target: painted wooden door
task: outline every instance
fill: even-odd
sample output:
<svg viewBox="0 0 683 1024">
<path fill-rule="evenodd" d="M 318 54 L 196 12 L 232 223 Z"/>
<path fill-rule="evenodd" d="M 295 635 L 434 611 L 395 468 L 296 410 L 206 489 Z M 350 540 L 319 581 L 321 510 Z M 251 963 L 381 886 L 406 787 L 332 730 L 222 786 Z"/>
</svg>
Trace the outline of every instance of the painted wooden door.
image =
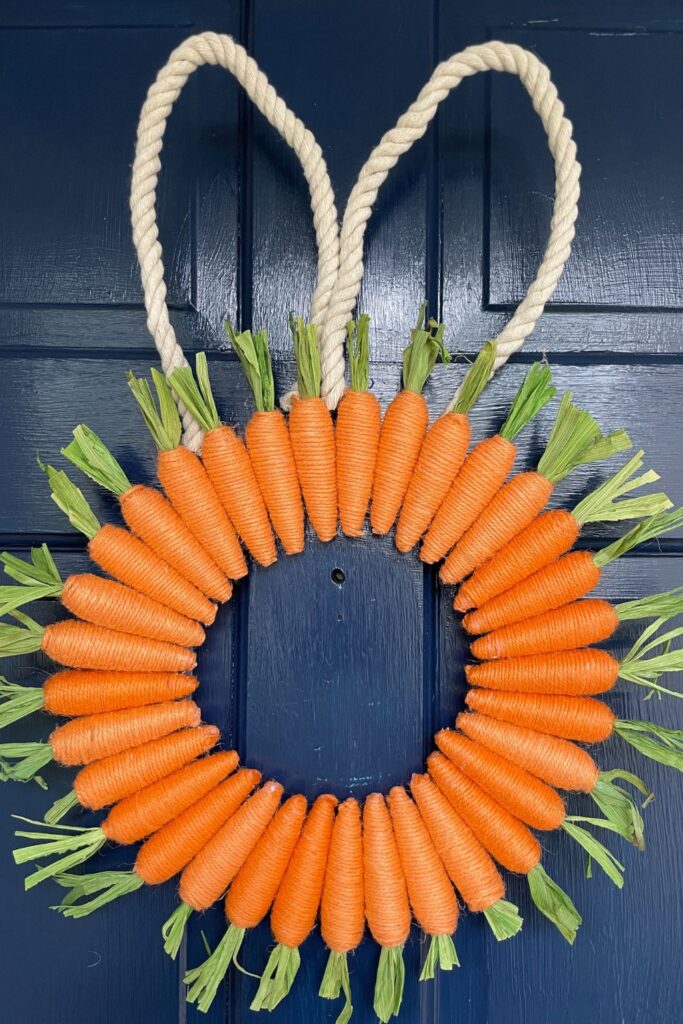
<svg viewBox="0 0 683 1024">
<path fill-rule="evenodd" d="M 127 192 L 138 108 L 157 69 L 182 37 L 210 27 L 243 40 L 288 102 L 315 132 L 326 153 L 340 208 L 369 149 L 415 96 L 436 62 L 472 42 L 498 37 L 529 47 L 549 64 L 574 126 L 584 172 L 582 207 L 573 257 L 549 309 L 529 343 L 489 387 L 474 416 L 477 438 L 497 427 L 525 368 L 541 351 L 549 353 L 560 388 L 571 387 L 607 428 L 625 426 L 662 476 L 677 504 L 683 497 L 681 448 L 683 212 L 681 194 L 683 17 L 677 2 L 518 0 L 347 0 L 343 3 L 189 0 L 106 0 L 90 3 L 5 0 L 0 7 L 0 207 L 0 530 L 3 546 L 18 552 L 47 539 L 65 573 L 86 567 L 84 546 L 49 499 L 35 456 L 57 460 L 75 422 L 85 421 L 105 437 L 135 480 L 153 479 L 153 450 L 123 380 L 126 368 L 143 374 L 153 361 L 128 223 Z M 310 542 L 304 555 L 253 573 L 215 625 L 200 660 L 202 709 L 250 762 L 310 796 L 327 789 L 361 796 L 404 780 L 423 763 L 435 728 L 450 723 L 463 702 L 465 645 L 449 599 L 415 557 L 399 557 L 389 541 Z M 425 138 L 391 174 L 370 225 L 361 304 L 373 321 L 373 390 L 386 403 L 398 387 L 401 349 L 423 295 L 447 322 L 450 349 L 471 354 L 507 320 L 535 272 L 546 237 L 554 185 L 542 130 L 516 80 L 479 75 L 450 98 Z M 603 877 L 583 878 L 583 859 L 561 834 L 544 837 L 546 863 L 583 912 L 584 926 L 573 949 L 534 911 L 520 879 L 509 882 L 526 920 L 523 935 L 499 947 L 481 919 L 466 915 L 456 936 L 462 968 L 418 989 L 415 979 L 424 947 L 416 931 L 408 944 L 404 1021 L 473 1024 L 674 1024 L 683 1001 L 680 965 L 683 790 L 673 772 L 647 765 L 616 740 L 599 752 L 600 763 L 642 772 L 658 796 L 647 812 L 648 852 L 619 848 L 628 881 L 620 893 Z M 207 349 L 222 414 L 243 425 L 251 409 L 243 376 L 223 337 L 222 317 L 269 328 L 282 389 L 294 375 L 285 313 L 308 308 L 316 259 L 305 184 L 293 156 L 220 70 L 197 72 L 176 107 L 164 151 L 160 214 L 174 324 L 187 351 Z M 48 795 L 33 785 L 0 788 L 1 1019 L 7 1024 L 111 1024 L 200 1020 L 182 1001 L 182 969 L 202 958 L 202 929 L 212 943 L 224 927 L 218 910 L 193 923 L 179 963 L 161 952 L 159 928 L 177 900 L 173 885 L 146 890 L 81 922 L 64 921 L 49 909 L 59 891 L 47 885 L 22 893 L 22 871 L 11 863 L 12 811 L 36 817 L 71 784 L 68 771 L 47 770 Z M 681 582 L 682 537 L 674 534 L 606 573 L 602 592 L 613 599 L 637 596 Z M 301 979 L 274 1021 L 333 1021 L 338 1010 L 316 998 L 324 954 L 317 934 L 304 945 Z M 253 979 L 234 972 L 206 1019 L 212 1023 L 249 1021 Z M 356 1021 L 372 1021 L 371 990 L 377 950 L 367 940 L 352 961 Z M 458 364 L 437 370 L 426 392 L 433 412 L 442 409 L 462 374 Z M 262 967 L 270 939 L 265 925 L 247 939 L 242 962 L 252 972 Z M 523 442 L 522 459 L 531 465 L 547 432 L 550 417 L 542 416 Z M 600 474 L 592 469 L 558 489 L 557 503 L 572 503 Z M 639 716 L 642 696 L 620 685 L 611 700 L 619 715 Z M 48 663 L 30 657 L 3 669 L 16 680 L 38 679 Z M 45 737 L 50 725 L 41 718 L 9 729 L 12 740 Z M 667 726 L 682 722 L 671 699 L 650 705 L 646 713 Z M 113 520 L 117 511 L 106 495 L 86 487 L 98 515 Z M 100 867 L 130 865 L 132 852 L 113 848 L 98 858 Z M 623 629 L 611 649 L 623 652 L 635 630 Z M 601 543 L 615 531 L 590 530 L 583 543 Z M 42 605 L 35 613 L 47 622 L 59 613 Z"/>
</svg>

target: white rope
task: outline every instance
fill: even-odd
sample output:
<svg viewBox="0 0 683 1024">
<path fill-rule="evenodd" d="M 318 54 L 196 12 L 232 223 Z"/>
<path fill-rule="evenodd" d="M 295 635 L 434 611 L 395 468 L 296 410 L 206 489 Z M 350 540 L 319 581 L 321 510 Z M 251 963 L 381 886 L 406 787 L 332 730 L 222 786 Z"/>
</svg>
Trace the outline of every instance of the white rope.
<svg viewBox="0 0 683 1024">
<path fill-rule="evenodd" d="M 318 276 L 310 316 L 313 323 L 322 324 L 337 273 L 339 256 L 338 224 L 333 192 L 322 152 L 313 135 L 286 105 L 246 51 L 229 36 L 206 32 L 187 39 L 174 51 L 150 88 L 140 114 L 132 179 L 130 203 L 134 242 L 139 260 L 148 324 L 166 374 L 187 363 L 169 319 L 163 263 L 156 218 L 156 192 L 165 127 L 173 106 L 188 78 L 199 67 L 206 64 L 219 65 L 232 73 L 264 116 L 278 131 L 299 157 L 309 186 L 318 251 Z M 184 425 L 184 444 L 196 451 L 201 445 L 201 429 L 188 411 L 179 405 Z"/>
<path fill-rule="evenodd" d="M 546 66 L 530 52 L 516 45 L 494 41 L 469 47 L 438 66 L 416 100 L 399 119 L 396 126 L 385 134 L 366 162 L 350 195 L 342 222 L 340 238 L 339 272 L 321 332 L 322 392 L 329 408 L 335 408 L 344 391 L 344 345 L 346 324 L 351 315 L 359 292 L 363 269 L 363 243 L 366 227 L 380 187 L 398 160 L 426 131 L 440 104 L 463 79 L 481 71 L 494 70 L 518 75 L 527 91 L 547 133 L 549 148 L 555 163 L 555 200 L 548 244 L 536 278 L 511 319 L 497 338 L 498 351 L 494 372 L 521 346 L 534 327 L 556 286 L 570 253 L 578 204 L 580 167 L 576 159 L 576 146 L 572 139 L 572 128 Z"/>
</svg>

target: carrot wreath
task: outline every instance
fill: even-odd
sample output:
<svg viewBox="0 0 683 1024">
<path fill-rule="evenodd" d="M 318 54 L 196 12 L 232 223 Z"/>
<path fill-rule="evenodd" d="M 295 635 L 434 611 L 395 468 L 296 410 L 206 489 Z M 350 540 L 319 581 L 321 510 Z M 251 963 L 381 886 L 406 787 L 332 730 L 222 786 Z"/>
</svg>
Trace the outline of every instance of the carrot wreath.
<svg viewBox="0 0 683 1024">
<path fill-rule="evenodd" d="M 492 375 L 496 352 L 495 342 L 487 342 L 465 375 L 456 402 L 429 427 L 422 443 L 402 505 L 396 529 L 395 542 L 399 551 L 406 552 L 416 545 L 442 504 L 463 464 L 471 438 L 471 428 L 468 415 Z"/>
<path fill-rule="evenodd" d="M 48 478 L 52 500 L 64 513 L 73 527 L 88 538 L 88 553 L 93 562 L 114 578 L 166 606 L 209 626 L 215 619 L 216 607 L 190 582 L 134 534 L 123 528 L 107 524 L 101 526 L 81 491 L 63 471 L 58 471 L 48 465 L 41 465 Z"/>
<path fill-rule="evenodd" d="M 436 513 L 420 547 L 420 558 L 429 564 L 438 561 L 448 553 L 484 510 L 502 486 L 514 463 L 517 451 L 514 441 L 519 434 L 554 396 L 557 390 L 551 386 L 552 374 L 546 363 L 535 363 L 529 370 L 518 391 L 505 422 L 497 434 L 486 438 L 474 447 L 465 460 Z"/>
<path fill-rule="evenodd" d="M 600 580 L 603 568 L 640 544 L 664 535 L 683 523 L 683 508 L 669 513 L 661 513 L 636 526 L 608 546 L 596 552 L 574 551 L 564 555 L 466 615 L 462 622 L 469 632 L 478 633 L 509 626 L 568 604 L 590 592 Z"/>
<path fill-rule="evenodd" d="M 187 527 L 228 579 L 239 579 L 247 574 L 247 565 L 234 527 L 228 517 L 199 457 L 180 442 L 182 431 L 181 420 L 168 381 L 164 375 L 152 367 L 151 374 L 157 395 L 158 411 L 149 385 L 146 380 L 136 378 L 130 370 L 126 375 L 130 388 L 158 450 L 157 475 L 168 499 Z M 222 591 L 227 597 L 217 596 L 219 600 L 226 600 L 230 597 L 227 586 L 222 582 Z"/>
<path fill-rule="evenodd" d="M 226 323 L 228 337 L 239 358 L 252 390 L 256 409 L 246 427 L 245 437 L 250 459 L 274 529 L 288 555 L 299 553 L 304 549 L 304 519 L 302 498 L 287 423 L 281 412 L 275 408 L 275 392 L 272 368 L 266 331 L 253 333 L 248 330 L 236 335 L 230 324 Z"/>
<path fill-rule="evenodd" d="M 503 486 L 455 546 L 441 568 L 440 578 L 443 583 L 457 583 L 490 558 L 530 523 L 546 505 L 556 484 L 580 465 L 605 459 L 631 446 L 631 442 L 623 429 L 603 437 L 595 419 L 586 411 L 573 405 L 571 392 L 565 392 L 544 453 L 536 470 L 517 474 L 511 481 Z"/>
<path fill-rule="evenodd" d="M 350 368 L 350 387 L 341 398 L 337 410 L 335 435 L 339 515 L 343 533 L 352 537 L 361 537 L 371 495 L 381 427 L 381 407 L 376 397 L 369 392 L 369 317 L 363 313 L 356 322 L 350 321 L 347 327 L 347 350 Z"/>
<path fill-rule="evenodd" d="M 199 592 L 223 602 L 229 600 L 232 590 L 228 580 L 164 496 L 154 488 L 138 484 L 132 485 L 118 462 L 100 438 L 86 425 L 80 424 L 73 431 L 73 440 L 61 451 L 71 462 L 98 485 L 114 494 L 118 500 L 124 520 L 129 529 L 195 587 Z"/>
<path fill-rule="evenodd" d="M 486 563 L 477 569 L 460 587 L 454 602 L 456 610 L 463 612 L 480 607 L 548 565 L 571 549 L 586 523 L 639 519 L 654 516 L 673 506 L 666 494 L 658 493 L 617 501 L 623 495 L 659 479 L 658 474 L 652 469 L 633 479 L 633 474 L 643 467 L 643 453 L 642 449 L 620 469 L 586 497 L 570 512 L 560 509 L 550 510 L 533 519 L 529 525 L 505 545 Z"/>
<path fill-rule="evenodd" d="M 297 368 L 298 395 L 293 400 L 289 418 L 290 439 L 307 514 L 315 533 L 321 541 L 328 542 L 336 535 L 338 514 L 335 439 L 334 426 L 331 415 L 320 395 L 322 375 L 316 328 L 314 324 L 306 324 L 302 318 L 290 316 L 290 325 Z"/>
<path fill-rule="evenodd" d="M 82 620 L 114 630 L 189 647 L 201 646 L 205 638 L 204 630 L 197 621 L 186 617 L 123 584 L 91 574 L 73 574 L 63 582 L 47 544 L 40 547 L 31 549 L 30 562 L 6 552 L 0 553 L 0 559 L 7 574 L 18 582 L 19 586 L 0 586 L 0 616 L 35 600 L 47 598 L 59 599 L 63 607 Z"/>
<path fill-rule="evenodd" d="M 270 916 L 271 928 L 277 944 L 271 953 L 250 1008 L 253 1012 L 265 1009 L 272 1011 L 289 993 L 300 966 L 299 947 L 314 927 L 320 904 L 337 801 L 331 794 L 323 794 L 316 799 L 307 818 L 274 901 Z"/>
<path fill-rule="evenodd" d="M 274 540 L 265 504 L 246 447 L 233 428 L 220 421 L 211 388 L 206 355 L 200 352 L 196 355 L 194 376 L 189 366 L 176 369 L 169 378 L 172 389 L 206 432 L 202 449 L 202 460 L 211 482 L 232 524 L 256 561 L 265 566 L 272 564 L 277 558 Z"/>
<path fill-rule="evenodd" d="M 492 859 L 471 830 L 427 774 L 412 774 L 410 785 L 411 792 L 450 879 L 471 911 L 483 912 L 496 938 L 500 941 L 511 937 L 521 930 L 522 922 L 516 906 L 504 899 L 505 887 L 503 880 Z"/>
<path fill-rule="evenodd" d="M 347 955 L 359 945 L 363 935 L 365 919 L 363 857 L 360 808 L 356 800 L 350 797 L 338 807 L 332 831 L 321 901 L 321 935 L 330 951 L 319 993 L 322 998 L 335 999 L 343 993 L 345 1000 L 344 1006 L 336 1020 L 336 1024 L 347 1024 L 353 1012 Z"/>
<path fill-rule="evenodd" d="M 403 388 L 388 406 L 382 423 L 373 484 L 371 512 L 371 524 L 373 533 L 383 535 L 388 533 L 398 515 L 407 492 L 427 429 L 429 418 L 428 408 L 422 390 L 440 354 L 443 363 L 450 362 L 451 358 L 443 343 L 444 325 L 432 320 L 426 321 L 426 302 L 421 308 L 416 327 L 412 330 L 409 344 L 403 352 Z"/>
<path fill-rule="evenodd" d="M 398 1016 L 402 1001 L 405 977 L 403 947 L 410 933 L 411 915 L 406 883 L 391 818 L 383 794 L 374 793 L 365 798 L 363 810 L 363 861 L 365 896 L 365 909 L 369 930 L 380 947 L 380 955 L 374 991 L 374 1010 L 379 1020 L 386 1024 L 392 1016 Z"/>
<path fill-rule="evenodd" d="M 225 898 L 225 912 L 229 927 L 216 948 L 203 964 L 186 972 L 183 981 L 188 985 L 187 1002 L 196 1003 L 200 1012 L 207 1012 L 213 1002 L 219 986 L 231 964 L 236 963 L 247 929 L 256 927 L 268 913 L 299 837 L 306 814 L 307 804 L 305 797 L 298 795 L 289 798 L 277 812 L 238 872 Z"/>
<path fill-rule="evenodd" d="M 67 826 L 53 826 L 50 832 L 44 822 L 35 822 L 28 819 L 18 819 L 43 828 L 39 833 L 18 831 L 14 834 L 19 838 L 38 840 L 37 844 L 16 849 L 13 854 L 16 864 L 31 863 L 57 854 L 57 859 L 25 878 L 24 886 L 28 889 L 49 878 L 64 874 L 92 857 L 108 842 L 131 845 L 156 831 L 207 793 L 237 767 L 238 756 L 234 750 L 197 760 L 172 774 L 143 788 L 117 803 L 98 828 L 86 828 Z M 143 885 L 143 879 L 132 872 L 116 872 L 118 876 L 126 874 L 128 881 L 111 888 L 106 885 L 97 902 L 98 907 Z M 73 901 L 67 900 L 59 909 L 68 916 L 79 917 L 91 912 L 96 907 L 68 909 Z"/>
</svg>

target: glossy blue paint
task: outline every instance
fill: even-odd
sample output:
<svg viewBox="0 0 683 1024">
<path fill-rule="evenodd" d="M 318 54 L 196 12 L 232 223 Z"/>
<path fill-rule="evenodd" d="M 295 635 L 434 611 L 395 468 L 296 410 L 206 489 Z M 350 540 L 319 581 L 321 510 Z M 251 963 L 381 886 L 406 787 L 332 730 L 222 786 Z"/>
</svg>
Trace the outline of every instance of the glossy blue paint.
<svg viewBox="0 0 683 1024">
<path fill-rule="evenodd" d="M 548 61 L 576 128 L 585 187 L 574 255 L 556 296 L 525 351 L 491 384 L 473 415 L 476 438 L 498 426 L 528 362 L 548 350 L 560 387 L 570 387 L 607 427 L 626 426 L 660 471 L 674 500 L 683 499 L 680 429 L 683 377 L 680 287 L 683 215 L 677 178 L 683 157 L 678 86 L 683 20 L 675 2 L 496 0 L 455 4 L 413 0 L 279 4 L 230 0 L 105 0 L 97 4 L 7 0 L 0 9 L 0 129 L 7 153 L 2 166 L 0 254 L 0 540 L 14 551 L 48 539 L 65 573 L 86 567 L 84 547 L 49 500 L 34 454 L 55 460 L 74 423 L 84 418 L 107 439 L 135 479 L 153 479 L 153 450 L 122 379 L 125 368 L 142 372 L 153 362 L 128 224 L 127 191 L 136 119 L 146 88 L 171 48 L 188 34 L 208 28 L 232 33 L 246 43 L 284 97 L 319 136 L 342 207 L 366 153 L 414 97 L 436 61 L 472 42 L 496 36 L 528 46 Z M 253 765 L 312 796 L 327 788 L 359 795 L 406 779 L 427 754 L 434 729 L 450 722 L 463 703 L 465 644 L 449 600 L 417 560 L 367 536 L 358 541 L 310 542 L 305 554 L 252 573 L 210 633 L 199 660 L 203 712 Z M 533 274 L 545 241 L 552 198 L 552 173 L 540 127 L 517 81 L 477 76 L 448 100 L 428 134 L 390 175 L 369 228 L 362 305 L 373 317 L 373 388 L 384 403 L 396 392 L 407 328 L 424 293 L 447 321 L 451 350 L 470 353 L 499 330 Z M 523 883 L 512 878 L 509 889 L 527 918 L 523 936 L 499 947 L 478 917 L 465 915 L 457 933 L 462 969 L 419 988 L 414 980 L 424 948 L 416 931 L 408 942 L 405 1022 L 481 1024 L 668 1024 L 680 1018 L 681 832 L 683 797 L 678 779 L 615 742 L 599 753 L 600 764 L 637 770 L 656 789 L 646 854 L 621 849 L 628 881 L 620 894 L 602 877 L 584 880 L 582 859 L 561 836 L 543 837 L 549 870 L 572 892 L 586 922 L 573 950 L 532 910 Z M 269 327 L 280 390 L 293 380 L 285 312 L 307 307 L 316 259 L 305 184 L 293 157 L 222 72 L 207 68 L 192 76 L 169 125 L 160 190 L 160 219 L 175 326 L 187 349 L 208 349 L 221 413 L 241 425 L 251 412 L 247 387 L 222 333 L 222 316 Z M 194 922 L 177 965 L 161 953 L 158 929 L 176 900 L 173 884 L 139 894 L 81 922 L 64 921 L 48 909 L 59 893 L 46 885 L 26 894 L 10 857 L 13 810 L 36 817 L 71 784 L 69 772 L 48 770 L 49 797 L 35 786 L 0 788 L 0 900 L 3 908 L 2 1019 L 5 1024 L 121 1024 L 125 1021 L 249 1022 L 254 980 L 234 972 L 206 1018 L 183 1004 L 180 975 L 203 957 L 202 930 L 215 943 L 223 927 L 219 909 Z M 680 534 L 606 572 L 602 590 L 610 598 L 634 597 L 681 581 Z M 333 1021 L 338 1011 L 315 996 L 325 957 L 317 932 L 306 942 L 300 981 L 273 1021 Z M 357 1021 L 369 1023 L 376 950 L 367 939 L 351 962 Z M 674 701 L 647 704 L 621 685 L 610 699 L 618 713 L 681 725 Z M 457 365 L 438 369 L 426 392 L 433 414 L 442 409 L 461 376 Z M 243 963 L 259 971 L 271 939 L 265 924 L 246 940 Z M 532 465 L 548 429 L 549 412 L 523 438 L 519 464 Z M 593 467 L 557 489 L 556 503 L 572 502 L 600 475 Z M 2 670 L 27 683 L 50 669 L 45 659 L 24 658 Z M 41 717 L 9 729 L 7 739 L 45 738 L 51 725 Z M 98 858 L 98 867 L 130 865 L 134 853 L 113 848 Z M 110 498 L 85 485 L 99 517 L 117 517 Z M 636 633 L 630 624 L 611 647 L 622 652 Z M 614 535 L 613 529 L 589 532 L 584 543 Z M 41 605 L 35 614 L 49 622 L 57 609 Z M 335 567 L 346 573 L 342 587 L 330 578 Z"/>
</svg>

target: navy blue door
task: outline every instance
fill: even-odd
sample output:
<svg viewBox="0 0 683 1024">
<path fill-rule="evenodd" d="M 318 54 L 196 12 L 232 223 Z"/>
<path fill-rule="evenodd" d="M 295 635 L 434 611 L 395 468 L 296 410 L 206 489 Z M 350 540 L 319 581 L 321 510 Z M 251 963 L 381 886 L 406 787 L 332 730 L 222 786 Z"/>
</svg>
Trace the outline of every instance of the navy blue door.
<svg viewBox="0 0 683 1024">
<path fill-rule="evenodd" d="M 527 364 L 547 350 L 561 388 L 570 387 L 608 428 L 625 426 L 659 471 L 677 505 L 683 498 L 681 445 L 683 213 L 682 16 L 677 2 L 499 0 L 346 0 L 342 3 L 193 0 L 104 0 L 86 5 L 66 0 L 5 1 L 0 8 L 0 133 L 5 141 L 0 173 L 0 539 L 18 554 L 47 539 L 65 573 L 86 567 L 85 547 L 50 501 L 35 456 L 56 460 L 76 421 L 85 421 L 105 437 L 135 480 L 152 480 L 155 454 L 123 380 L 126 368 L 144 374 L 153 361 L 128 223 L 127 192 L 138 110 L 152 77 L 181 38 L 207 28 L 230 33 L 246 44 L 289 104 L 315 132 L 326 154 L 340 209 L 370 148 L 412 100 L 437 61 L 473 42 L 497 37 L 529 47 L 549 64 L 575 128 L 583 174 L 583 198 L 574 254 L 550 308 L 524 351 L 493 381 L 474 414 L 476 437 L 496 429 Z M 359 796 L 404 780 L 422 763 L 436 728 L 450 723 L 463 702 L 465 645 L 449 599 L 415 557 L 398 556 L 390 541 L 309 543 L 305 555 L 253 573 L 212 630 L 200 662 L 202 709 L 249 762 L 311 796 L 327 789 Z M 370 224 L 361 304 L 373 322 L 373 388 L 384 402 L 396 392 L 407 329 L 425 292 L 447 324 L 450 350 L 471 353 L 502 328 L 535 272 L 546 239 L 554 180 L 542 130 L 517 80 L 479 75 L 452 95 L 426 136 L 392 172 Z M 678 779 L 614 741 L 599 753 L 600 764 L 642 772 L 658 796 L 647 812 L 648 852 L 620 848 L 627 885 L 618 893 L 603 875 L 586 881 L 582 856 L 560 835 L 543 838 L 548 869 L 572 893 L 585 922 L 573 949 L 532 909 L 522 881 L 510 879 L 510 893 L 526 918 L 523 935 L 499 947 L 481 919 L 465 915 L 456 936 L 462 968 L 419 989 L 415 979 L 424 950 L 417 932 L 407 946 L 408 981 L 402 1021 L 473 1024 L 674 1024 L 683 1001 L 680 955 L 683 793 Z M 187 86 L 169 124 L 160 191 L 160 219 L 174 325 L 187 352 L 208 350 L 221 412 L 229 422 L 244 424 L 251 408 L 242 373 L 224 340 L 222 318 L 269 328 L 281 389 L 294 377 L 285 314 L 308 308 L 316 256 L 306 188 L 295 158 L 220 70 L 204 69 Z M 128 1021 L 249 1021 L 254 980 L 234 972 L 206 1019 L 184 1004 L 180 977 L 204 956 L 200 929 L 213 943 L 224 927 L 219 909 L 194 922 L 179 963 L 163 956 L 158 929 L 177 901 L 173 885 L 143 891 L 80 922 L 64 921 L 48 908 L 60 893 L 47 885 L 22 893 L 22 870 L 11 864 L 12 811 L 35 817 L 70 786 L 70 773 L 48 770 L 49 794 L 34 785 L 0 787 L 1 1018 L 5 1024 L 123 1024 Z M 681 536 L 673 536 L 606 573 L 602 592 L 610 598 L 634 597 L 681 583 Z M 333 1021 L 338 1011 L 316 997 L 325 955 L 317 933 L 306 943 L 296 988 L 274 1021 Z M 367 939 L 351 963 L 357 1022 L 370 1021 L 376 949 Z M 461 371 L 439 367 L 426 391 L 433 413 L 443 409 Z M 242 959 L 249 971 L 262 968 L 270 939 L 265 925 L 248 938 Z M 641 698 L 621 685 L 612 698 L 619 715 L 638 718 Z M 557 503 L 572 502 L 596 475 L 590 470 L 558 489 Z M 41 718 L 8 730 L 15 740 L 46 737 L 50 723 Z M 538 453 L 550 419 L 543 415 L 523 444 L 527 463 Z M 2 667 L 11 679 L 35 679 L 36 658 Z M 648 710 L 663 725 L 681 724 L 672 699 Z M 128 866 L 133 852 L 114 848 L 100 856 L 98 867 Z M 113 502 L 87 486 L 98 516 L 115 519 Z M 623 629 L 612 649 L 623 651 L 636 631 Z M 48 605 L 35 610 L 44 622 L 58 614 Z M 586 543 L 614 535 L 592 530 Z"/>
</svg>

